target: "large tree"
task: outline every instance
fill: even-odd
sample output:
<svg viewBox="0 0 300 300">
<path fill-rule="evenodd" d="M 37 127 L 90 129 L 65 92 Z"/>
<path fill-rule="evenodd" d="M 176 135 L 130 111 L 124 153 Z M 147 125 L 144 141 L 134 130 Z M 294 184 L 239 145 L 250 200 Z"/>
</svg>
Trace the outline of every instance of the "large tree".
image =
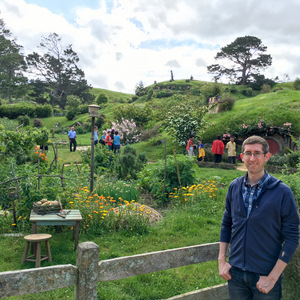
<svg viewBox="0 0 300 300">
<path fill-rule="evenodd" d="M 26 88 L 27 84 L 27 78 L 23 74 L 26 70 L 27 66 L 23 56 L 21 52 L 22 46 L 18 45 L 12 35 L 10 31 L 6 29 L 4 21 L 0 18 L 0 93 L 1 97 L 8 99 L 11 103 L 13 97 L 18 97 L 25 93 Z"/>
<path fill-rule="evenodd" d="M 220 52 L 218 52 L 215 58 L 217 60 L 223 60 L 231 62 L 231 64 L 227 65 L 214 64 L 207 67 L 208 68 L 208 72 L 215 75 L 214 78 L 217 81 L 224 75 L 230 78 L 230 80 L 236 83 L 244 85 L 255 79 L 255 75 L 260 74 L 260 70 L 269 67 L 272 63 L 272 59 L 271 55 L 264 53 L 267 51 L 267 47 L 263 45 L 261 40 L 259 38 L 252 36 L 247 36 L 243 37 L 238 37 L 235 41 L 224 47 L 222 47 Z"/>
<path fill-rule="evenodd" d="M 93 97 L 89 92 L 91 86 L 87 84 L 84 72 L 76 65 L 79 61 L 77 53 L 73 51 L 71 44 L 64 48 L 61 42 L 61 38 L 54 32 L 47 37 L 43 37 L 39 47 L 43 53 L 42 55 L 36 52 L 34 52 L 27 56 L 27 61 L 33 72 L 38 78 L 44 82 L 46 87 L 50 90 L 50 103 L 53 105 L 58 105 L 62 108 L 66 107 L 67 95 L 75 95 L 81 98 L 84 103 L 92 103 Z"/>
</svg>

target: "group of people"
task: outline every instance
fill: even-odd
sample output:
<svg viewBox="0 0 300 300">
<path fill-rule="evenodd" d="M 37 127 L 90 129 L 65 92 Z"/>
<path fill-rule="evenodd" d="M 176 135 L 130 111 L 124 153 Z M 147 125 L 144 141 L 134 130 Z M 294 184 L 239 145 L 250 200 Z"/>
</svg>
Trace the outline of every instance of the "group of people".
<svg viewBox="0 0 300 300">
<path fill-rule="evenodd" d="M 201 140 L 199 138 L 196 145 L 195 143 L 194 145 L 194 137 L 195 136 L 191 135 L 190 139 L 189 139 L 187 144 L 186 149 L 187 150 L 190 157 L 192 159 L 194 155 L 194 150 L 196 150 L 197 159 L 198 161 L 202 161 L 203 160 L 205 156 L 205 152 L 204 147 Z"/>
<path fill-rule="evenodd" d="M 224 153 L 224 148 L 226 148 L 228 152 L 228 163 L 233 164 L 237 163 L 236 162 L 236 152 L 237 148 L 234 137 L 230 137 L 230 141 L 225 146 L 222 140 L 221 141 L 221 136 L 217 136 L 217 138 L 213 143 L 212 147 L 212 151 L 214 154 L 214 159 L 215 163 L 220 163 L 222 160 L 222 156 Z"/>
<path fill-rule="evenodd" d="M 113 129 L 109 129 L 106 131 L 104 130 L 101 135 L 99 143 L 100 143 L 103 145 L 107 145 L 109 150 L 109 151 L 113 151 L 115 153 L 120 153 L 121 141 L 123 138 L 123 134 L 118 132 Z M 98 128 L 96 125 L 94 135 L 94 144 L 97 145 L 98 143 Z"/>
<path fill-rule="evenodd" d="M 223 142 L 221 141 L 221 137 L 217 135 L 217 139 L 213 142 L 212 147 L 211 149 L 214 154 L 214 159 L 215 163 L 220 163 L 222 160 L 222 156 L 224 153 L 224 149 L 226 148 L 228 152 L 228 163 L 233 164 L 237 163 L 236 162 L 236 153 L 237 147 L 233 137 L 231 137 L 229 142 L 225 146 Z M 191 158 L 193 158 L 194 154 L 194 150 L 196 150 L 196 152 L 197 160 L 200 161 L 204 160 L 205 154 L 204 146 L 201 140 L 199 138 L 196 145 L 194 142 L 194 134 L 193 136 L 192 134 L 187 143 L 186 150 Z"/>
<path fill-rule="evenodd" d="M 113 129 L 108 129 L 107 131 L 103 131 L 99 141 L 98 127 L 96 126 L 95 125 L 94 132 L 94 145 L 98 145 L 96 144 L 100 143 L 103 145 L 107 145 L 109 150 L 110 151 L 114 151 L 114 153 L 120 153 L 121 141 L 123 139 L 123 135 L 117 131 Z M 75 152 L 76 150 L 77 143 L 76 142 L 77 135 L 75 129 L 75 127 L 71 127 L 71 129 L 68 134 L 69 141 L 70 147 L 70 152 Z"/>
</svg>

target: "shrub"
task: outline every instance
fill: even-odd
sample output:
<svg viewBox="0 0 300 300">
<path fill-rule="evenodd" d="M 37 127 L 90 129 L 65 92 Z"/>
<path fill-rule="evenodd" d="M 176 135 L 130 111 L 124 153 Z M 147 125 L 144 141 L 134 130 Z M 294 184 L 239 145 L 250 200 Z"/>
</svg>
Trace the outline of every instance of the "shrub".
<svg viewBox="0 0 300 300">
<path fill-rule="evenodd" d="M 96 118 L 95 123 L 95 125 L 99 128 L 100 128 L 104 125 L 106 120 L 106 116 L 104 114 L 100 114 L 98 118 Z"/>
<path fill-rule="evenodd" d="M 104 93 L 100 93 L 96 98 L 96 103 L 99 105 L 104 104 L 108 102 L 108 98 L 107 97 Z"/>
<path fill-rule="evenodd" d="M 271 89 L 271 86 L 267 84 L 264 84 L 261 88 L 261 93 L 270 93 Z"/>
<path fill-rule="evenodd" d="M 30 119 L 27 115 L 25 116 L 20 116 L 18 117 L 18 121 L 19 125 L 21 125 L 26 126 L 30 124 Z"/>
<path fill-rule="evenodd" d="M 68 112 L 67 110 L 66 117 L 66 118 L 70 121 L 74 119 L 76 115 L 76 112 L 73 110 L 69 110 Z"/>
<path fill-rule="evenodd" d="M 147 97 L 147 101 L 150 101 L 152 97 L 154 92 L 153 88 L 151 88 L 148 90 Z"/>
<path fill-rule="evenodd" d="M 293 84 L 293 86 L 296 90 L 300 90 L 300 79 L 298 78 L 297 77 Z"/>
<path fill-rule="evenodd" d="M 129 146 L 124 146 L 126 147 L 123 147 L 120 154 L 115 157 L 114 165 L 113 169 L 115 174 L 116 174 L 119 179 L 128 180 L 132 179 L 135 180 L 137 179 L 137 175 L 142 169 L 147 162 L 147 160 L 145 154 L 143 153 L 137 155 L 136 149 Z"/>
<path fill-rule="evenodd" d="M 36 117 L 40 118 L 44 118 L 52 116 L 53 112 L 52 106 L 48 104 L 44 105 L 40 105 L 36 106 L 35 110 L 36 114 Z"/>
<path fill-rule="evenodd" d="M 253 96 L 253 89 L 251 88 L 247 88 L 243 90 L 242 89 L 242 93 L 244 96 L 251 97 Z"/>
<path fill-rule="evenodd" d="M 88 113 L 88 105 L 86 104 L 81 104 L 83 105 L 79 105 L 78 108 L 78 112 L 79 114 L 83 114 Z"/>
<path fill-rule="evenodd" d="M 42 127 L 42 121 L 40 119 L 36 118 L 35 118 L 33 122 L 33 126 L 38 128 Z"/>
<path fill-rule="evenodd" d="M 156 96 L 156 98 L 165 98 L 170 97 L 174 94 L 169 90 L 162 90 L 158 92 Z"/>
<path fill-rule="evenodd" d="M 277 166 L 282 166 L 287 165 L 288 161 L 287 156 L 285 155 L 277 154 L 275 155 L 271 155 L 271 156 L 268 161 L 267 163 L 268 165 Z"/>
<path fill-rule="evenodd" d="M 112 129 L 116 130 L 114 131 L 119 131 L 120 134 L 121 132 L 123 136 L 122 143 L 123 145 L 135 143 L 139 141 L 140 133 L 139 133 L 135 123 L 134 124 L 133 120 L 129 121 L 130 120 L 124 120 L 122 117 L 122 122 L 121 120 L 120 124 L 118 120 L 116 123 L 112 122 Z"/>
<path fill-rule="evenodd" d="M 165 166 L 165 160 L 160 160 L 156 163 L 150 168 L 147 166 L 140 172 L 138 181 L 140 186 L 154 195 L 158 199 L 158 204 L 162 205 L 166 205 L 170 200 L 168 197 L 169 193 L 173 192 L 173 191 L 181 186 L 186 186 L 191 185 L 194 181 L 194 177 L 192 171 L 193 161 L 186 155 L 177 155 L 176 162 L 173 156 L 167 156 L 166 171 L 166 182 L 164 182 Z"/>
<path fill-rule="evenodd" d="M 114 157 L 114 156 L 110 150 L 109 152 L 107 147 L 102 147 L 101 143 L 100 145 L 94 148 L 94 167 L 96 171 L 100 173 L 102 171 L 111 168 L 113 163 Z M 90 164 L 91 160 L 91 148 L 88 148 L 88 150 L 80 153 L 82 158 L 82 162 L 86 164 Z"/>
<path fill-rule="evenodd" d="M 158 124 L 156 125 L 152 128 L 141 130 L 141 134 L 140 139 L 142 141 L 146 141 L 154 137 L 158 136 L 158 131 L 161 126 L 161 125 Z"/>
<path fill-rule="evenodd" d="M 287 162 L 289 167 L 296 168 L 297 166 L 300 162 L 300 152 L 293 152 L 287 155 Z"/>
<path fill-rule="evenodd" d="M 233 108 L 235 101 L 234 97 L 229 94 L 225 94 L 220 98 L 222 99 L 220 103 L 219 104 L 218 108 L 218 112 L 230 111 Z"/>
</svg>

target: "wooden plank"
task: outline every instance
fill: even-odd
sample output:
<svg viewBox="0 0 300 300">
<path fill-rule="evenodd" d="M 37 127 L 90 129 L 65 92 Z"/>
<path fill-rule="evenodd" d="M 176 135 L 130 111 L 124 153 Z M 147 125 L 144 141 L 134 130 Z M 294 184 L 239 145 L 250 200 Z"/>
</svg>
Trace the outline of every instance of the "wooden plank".
<svg viewBox="0 0 300 300">
<path fill-rule="evenodd" d="M 209 300 L 213 299 L 224 300 L 229 300 L 228 286 L 226 282 L 225 284 L 222 284 L 211 287 L 205 288 L 195 291 L 190 292 L 176 296 L 166 299 L 169 300 Z"/>
<path fill-rule="evenodd" d="M 82 217 L 79 210 L 71 210 L 69 214 L 64 218 L 61 217 L 56 214 L 51 214 L 39 215 L 32 211 L 31 210 L 30 221 L 34 221 L 38 222 L 43 221 L 41 222 L 54 221 L 70 221 L 68 220 L 75 221 L 81 221 L 82 219 Z"/>
<path fill-rule="evenodd" d="M 141 274 L 149 273 L 169 269 L 213 260 L 217 260 L 218 257 L 219 243 L 209 243 L 211 244 L 206 244 L 160 251 L 131 256 L 124 257 L 107 260 L 103 260 L 99 262 L 99 274 L 98 281 L 106 281 L 120 279 L 135 276 Z"/>
<path fill-rule="evenodd" d="M 77 267 L 70 265 L 60 265 L 56 266 L 46 267 L 41 268 L 21 270 L 16 271 L 2 272 L 0 274 L 0 298 L 29 294 L 34 293 L 38 293 L 46 291 L 54 290 L 62 288 L 70 287 L 77 283 L 77 279 L 78 273 Z"/>
</svg>

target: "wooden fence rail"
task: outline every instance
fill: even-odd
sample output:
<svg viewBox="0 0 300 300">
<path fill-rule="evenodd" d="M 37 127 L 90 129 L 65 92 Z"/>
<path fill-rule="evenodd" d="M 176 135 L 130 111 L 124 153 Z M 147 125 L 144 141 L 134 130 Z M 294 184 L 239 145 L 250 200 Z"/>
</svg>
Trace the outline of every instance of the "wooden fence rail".
<svg viewBox="0 0 300 300">
<path fill-rule="evenodd" d="M 102 282 L 131 277 L 142 274 L 160 271 L 213 260 L 217 260 L 219 243 L 213 243 L 147 253 L 106 260 L 99 261 L 99 247 L 93 242 L 85 242 L 78 245 L 76 256 L 76 266 L 70 265 L 63 265 L 40 268 L 6 272 L 0 272 L 0 298 L 36 293 L 64 288 L 76 285 L 74 299 L 79 300 L 86 299 L 93 300 L 97 300 L 97 294 L 98 282 Z M 197 299 L 210 300 L 214 299 L 225 300 L 229 299 L 226 284 L 216 286 L 176 296 L 168 299 L 177 299 L 192 300 Z"/>
</svg>

